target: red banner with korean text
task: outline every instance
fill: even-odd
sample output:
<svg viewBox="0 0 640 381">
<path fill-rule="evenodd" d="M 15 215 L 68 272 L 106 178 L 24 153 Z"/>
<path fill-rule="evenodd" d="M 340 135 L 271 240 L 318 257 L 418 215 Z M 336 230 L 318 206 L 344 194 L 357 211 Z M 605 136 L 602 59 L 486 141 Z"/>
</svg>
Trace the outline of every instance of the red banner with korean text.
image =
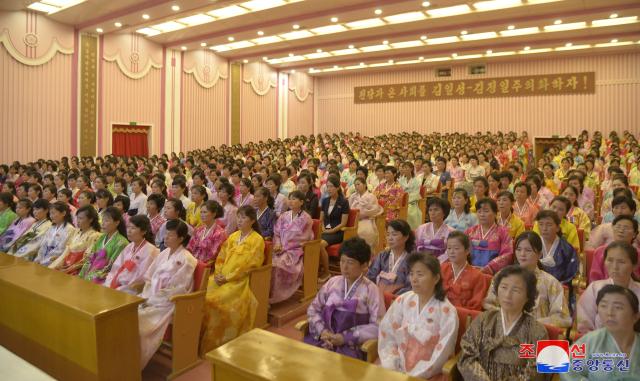
<svg viewBox="0 0 640 381">
<path fill-rule="evenodd" d="M 428 100 L 463 99 L 501 97 L 514 97 L 548 95 L 591 94 L 595 93 L 595 72 L 585 72 L 581 73 L 568 73 L 492 78 L 453 80 L 356 87 L 354 89 L 354 104 L 370 103 L 401 102 Z"/>
</svg>

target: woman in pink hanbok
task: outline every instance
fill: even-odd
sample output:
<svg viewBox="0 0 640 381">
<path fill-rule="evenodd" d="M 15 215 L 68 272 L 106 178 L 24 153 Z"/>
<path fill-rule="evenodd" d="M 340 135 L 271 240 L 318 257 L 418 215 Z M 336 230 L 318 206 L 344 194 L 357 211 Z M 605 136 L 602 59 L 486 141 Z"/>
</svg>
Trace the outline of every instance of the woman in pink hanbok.
<svg viewBox="0 0 640 381">
<path fill-rule="evenodd" d="M 195 230 L 191 239 L 187 247 L 195 258 L 203 262 L 214 263 L 221 247 L 224 242 L 228 237 L 223 227 L 218 224 L 216 220 L 224 216 L 224 210 L 220 204 L 213 200 L 208 200 L 203 205 L 200 211 L 202 224 Z"/>
<path fill-rule="evenodd" d="M 386 221 L 388 222 L 399 218 L 399 211 L 401 207 L 404 194 L 405 193 L 401 186 L 397 180 L 397 169 L 392 166 L 387 166 L 385 169 L 385 177 L 386 181 L 378 185 L 375 190 L 374 193 L 378 200 L 384 207 L 386 211 Z"/>
<path fill-rule="evenodd" d="M 375 218 L 383 212 L 375 196 L 367 190 L 366 179 L 359 177 L 354 180 L 355 192 L 349 198 L 349 204 L 351 208 L 359 210 L 359 218 L 357 235 L 366 241 L 374 252 L 377 248 L 379 236 L 377 227 L 375 223 Z"/>
<path fill-rule="evenodd" d="M 114 262 L 109 273 L 106 278 L 104 285 L 108 287 L 132 294 L 137 294 L 144 283 L 144 275 L 159 254 L 159 250 L 153 244 L 154 240 L 149 219 L 144 215 L 137 215 L 130 218 L 127 227 L 127 237 L 131 241 L 123 250 Z"/>
<path fill-rule="evenodd" d="M 280 215 L 274 227 L 273 248 L 273 270 L 269 303 L 273 304 L 286 300 L 292 296 L 299 287 L 302 280 L 303 252 L 302 243 L 309 240 L 313 239 L 312 222 L 311 216 L 302 209 L 305 197 L 301 191 L 293 191 L 288 196 L 288 202 L 289 210 Z"/>
</svg>

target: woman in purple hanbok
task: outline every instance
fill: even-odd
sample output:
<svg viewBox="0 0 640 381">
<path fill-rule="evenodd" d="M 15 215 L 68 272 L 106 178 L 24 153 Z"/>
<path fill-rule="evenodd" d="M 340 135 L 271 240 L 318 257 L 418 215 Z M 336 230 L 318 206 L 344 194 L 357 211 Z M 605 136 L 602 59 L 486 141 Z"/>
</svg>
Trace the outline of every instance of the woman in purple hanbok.
<svg viewBox="0 0 640 381">
<path fill-rule="evenodd" d="M 307 310 L 309 325 L 309 330 L 304 338 L 304 342 L 348 356 L 361 359 L 365 358 L 364 354 L 360 349 L 360 345 L 368 340 L 377 338 L 379 323 L 385 311 L 384 304 L 377 286 L 364 275 L 370 259 L 370 248 L 363 239 L 356 237 L 343 242 L 340 249 L 340 266 L 342 275 L 331 278 L 319 291 L 316 297 Z"/>
<path fill-rule="evenodd" d="M 312 222 L 311 216 L 302 209 L 305 197 L 301 191 L 294 191 L 289 194 L 288 200 L 289 210 L 280 215 L 274 228 L 273 267 L 273 272 L 271 282 L 271 291 L 269 303 L 273 304 L 286 300 L 292 296 L 299 287 L 302 280 L 303 253 L 302 242 L 313 239 Z"/>
<path fill-rule="evenodd" d="M 17 217 L 5 231 L 5 232 L 0 235 L 0 252 L 7 252 L 9 249 L 24 232 L 32 226 L 35 220 L 32 216 L 32 202 L 27 199 L 21 199 L 16 205 L 16 211 Z"/>
</svg>

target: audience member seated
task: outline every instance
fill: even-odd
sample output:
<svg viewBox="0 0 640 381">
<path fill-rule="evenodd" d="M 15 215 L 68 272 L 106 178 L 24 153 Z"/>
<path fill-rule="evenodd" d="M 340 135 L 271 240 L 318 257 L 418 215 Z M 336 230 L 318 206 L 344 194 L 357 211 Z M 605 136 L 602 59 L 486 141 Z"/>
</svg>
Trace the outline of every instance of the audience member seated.
<svg viewBox="0 0 640 381">
<path fill-rule="evenodd" d="M 159 251 L 154 245 L 154 237 L 151 231 L 149 219 L 144 215 L 136 215 L 131 217 L 127 226 L 127 237 L 130 242 L 116 259 L 105 279 L 104 285 L 108 287 L 132 294 L 138 294 L 145 281 L 145 273 L 152 264 L 158 255 Z"/>
<path fill-rule="evenodd" d="M 560 219 L 560 230 L 562 235 L 567 241 L 577 252 L 580 251 L 580 244 L 576 226 L 567 221 L 566 218 L 567 213 L 571 208 L 571 203 L 565 196 L 556 196 L 550 204 L 549 209 L 554 211 Z M 533 227 L 533 231 L 540 235 L 538 223 L 536 222 Z"/>
<path fill-rule="evenodd" d="M 461 307 L 473 310 L 482 310 L 482 306 L 489 284 L 488 277 L 481 273 L 479 269 L 469 264 L 470 256 L 471 255 L 469 239 L 463 232 L 455 231 L 450 233 L 447 239 L 447 250 L 446 252 L 448 260 L 442 264 L 442 271 L 443 287 L 446 293 L 447 299 L 455 306 Z"/>
<path fill-rule="evenodd" d="M 596 303 L 598 292 L 607 285 L 613 284 L 624 287 L 632 291 L 638 297 L 640 297 L 640 283 L 632 278 L 633 269 L 638 265 L 638 257 L 636 249 L 626 242 L 620 241 L 615 241 L 608 245 L 604 253 L 604 264 L 608 274 L 609 278 L 592 282 L 582 294 L 577 303 L 577 324 L 578 332 L 582 333 L 586 333 L 603 327 L 603 323 L 597 313 L 597 307 Z"/>
<path fill-rule="evenodd" d="M 33 204 L 33 214 L 35 221 L 30 228 L 25 231 L 14 243 L 9 249 L 8 253 L 17 257 L 20 257 L 31 261 L 35 258 L 39 251 L 43 239 L 46 233 L 52 224 L 48 217 L 49 206 L 50 206 L 49 202 L 43 199 L 38 199 Z"/>
<path fill-rule="evenodd" d="M 470 201 L 466 189 L 458 188 L 453 191 L 452 198 L 452 207 L 445 221 L 445 224 L 454 229 L 463 232 L 472 227 L 478 225 L 478 220 L 476 214 L 470 212 Z"/>
<path fill-rule="evenodd" d="M 203 203 L 208 200 L 208 195 L 204 186 L 200 185 L 195 185 L 191 187 L 190 197 L 192 202 L 190 203 L 188 208 L 186 211 L 186 221 L 194 230 L 202 225 L 201 216 L 201 211 Z"/>
<path fill-rule="evenodd" d="M 0 234 L 3 234 L 9 227 L 17 217 L 17 215 L 14 211 L 15 204 L 13 198 L 13 194 L 6 192 L 2 192 L 0 195 Z"/>
<path fill-rule="evenodd" d="M 529 201 L 537 207 L 539 211 L 547 209 L 549 205 L 549 201 L 542 195 L 540 191 L 542 186 L 542 181 L 540 177 L 536 175 L 529 175 L 526 180 L 526 182 L 530 188 L 530 192 Z"/>
<path fill-rule="evenodd" d="M 257 214 L 258 223 L 260 227 L 260 232 L 264 239 L 272 239 L 274 232 L 274 226 L 277 220 L 277 216 L 273 204 L 274 201 L 268 189 L 264 187 L 260 187 L 254 192 L 253 205 L 256 210 Z"/>
<path fill-rule="evenodd" d="M 253 328 L 257 309 L 257 301 L 250 288 L 248 271 L 262 265 L 264 261 L 264 239 L 259 233 L 259 228 L 255 209 L 250 206 L 242 206 L 237 211 L 238 230 L 231 234 L 221 247 L 219 255 L 216 259 L 215 270 L 209 281 L 205 302 L 205 313 L 200 345 L 200 352 L 204 354 L 248 331 Z"/>
<path fill-rule="evenodd" d="M 410 271 L 412 289 L 395 300 L 380 323 L 378 349 L 382 367 L 417 377 L 433 380 L 440 375 L 444 364 L 454 352 L 458 330 L 458 317 L 455 308 L 446 298 L 438 260 L 428 253 L 417 252 L 410 255 L 407 261 Z"/>
<path fill-rule="evenodd" d="M 171 322 L 175 306 L 169 299 L 173 296 L 190 292 L 193 288 L 193 274 L 198 262 L 185 247 L 189 242 L 188 226 L 181 220 L 169 220 L 166 227 L 165 243 L 166 249 L 159 254 L 144 274 L 144 289 L 138 296 L 146 300 L 138 309 L 138 314 L 141 350 L 141 369 L 145 367 L 148 362 L 159 347 L 166 330 Z M 149 244 L 145 242 L 145 246 Z"/>
<path fill-rule="evenodd" d="M 482 271 L 489 274 L 494 274 L 504 267 L 510 264 L 513 260 L 513 242 L 506 227 L 496 225 L 497 203 L 489 198 L 484 198 L 477 201 L 477 213 L 479 224 L 466 230 L 465 233 L 471 241 L 471 265 L 482 268 Z"/>
<path fill-rule="evenodd" d="M 33 203 L 27 199 L 22 199 L 17 202 L 15 212 L 17 216 L 5 231 L 0 236 L 0 252 L 7 252 L 10 248 L 22 234 L 34 224 L 35 220 L 32 215 Z"/>
<path fill-rule="evenodd" d="M 326 188 L 329 196 L 322 200 L 322 211 L 320 216 L 321 230 L 321 254 L 320 263 L 323 269 L 323 272 L 319 279 L 321 282 L 325 282 L 330 276 L 329 269 L 329 261 L 328 254 L 326 250 L 328 246 L 341 243 L 343 240 L 344 233 L 341 229 L 346 226 L 350 209 L 349 202 L 343 195 L 339 179 L 332 175 L 327 178 Z"/>
<path fill-rule="evenodd" d="M 595 217 L 595 212 L 594 207 L 595 197 L 594 193 L 590 188 L 585 186 L 584 181 L 584 172 L 579 171 L 575 171 L 574 174 L 569 177 L 567 185 L 574 187 L 576 198 L 574 204 L 574 200 L 570 198 L 573 204 L 578 207 L 585 213 L 589 220 L 593 220 Z M 563 191 L 563 195 L 567 196 Z"/>
<path fill-rule="evenodd" d="M 551 210 L 544 210 L 539 212 L 535 219 L 540 232 L 540 236 L 542 240 L 542 256 L 540 259 L 540 263 L 543 270 L 552 275 L 563 284 L 570 284 L 578 270 L 579 262 L 576 250 L 566 240 L 562 235 L 560 229 L 561 220 L 555 212 Z"/>
<path fill-rule="evenodd" d="M 324 284 L 307 310 L 309 325 L 309 331 L 304 338 L 304 342 L 348 356 L 360 359 L 365 359 L 365 355 L 359 348 L 365 341 L 377 338 L 379 323 L 385 312 L 384 302 L 377 286 L 364 275 L 370 260 L 370 248 L 364 240 L 358 237 L 354 237 L 342 243 L 340 250 L 340 267 L 342 275 L 335 276 Z"/>
<path fill-rule="evenodd" d="M 146 194 L 146 184 L 143 178 L 138 177 L 131 181 L 131 198 L 130 205 L 128 211 L 128 216 L 142 215 L 146 215 L 147 211 L 146 210 L 147 195 Z"/>
<path fill-rule="evenodd" d="M 169 221 L 174 220 L 180 220 L 186 223 L 185 219 L 186 217 L 186 211 L 182 203 L 179 199 L 175 198 L 170 198 L 166 200 L 163 208 L 165 221 L 163 225 L 162 224 L 155 236 L 155 243 L 160 249 L 162 251 L 166 248 L 164 245 L 164 237 L 166 234 L 166 225 Z"/>
<path fill-rule="evenodd" d="M 154 242 L 159 230 L 166 221 L 165 217 L 163 215 L 163 211 L 166 199 L 162 194 L 153 193 L 148 196 L 147 201 L 147 216 L 150 221 L 151 230 L 154 237 Z"/>
<path fill-rule="evenodd" d="M 513 207 L 515 215 L 519 217 L 523 221 L 525 226 L 532 226 L 537 212 L 540 210 L 538 206 L 530 200 L 531 192 L 531 188 L 529 184 L 525 182 L 519 182 L 514 185 L 514 199 Z"/>
<path fill-rule="evenodd" d="M 251 206 L 252 204 L 254 189 L 250 179 L 246 178 L 241 178 L 239 184 L 238 188 L 240 193 L 235 197 L 235 203 L 238 208 L 242 206 L 247 205 Z"/>
<path fill-rule="evenodd" d="M 217 223 L 217 219 L 221 218 L 224 214 L 224 210 L 220 204 L 213 200 L 208 200 L 199 208 L 201 217 L 200 216 L 201 225 L 193 231 L 193 236 L 189 241 L 187 248 L 192 255 L 201 262 L 210 263 L 214 263 L 218 255 L 220 248 L 227 238 L 227 235 L 224 228 Z"/>
<path fill-rule="evenodd" d="M 586 245 L 588 249 L 596 249 L 601 246 L 611 243 L 615 237 L 612 224 L 610 223 L 602 223 L 595 228 L 592 232 L 589 240 Z M 634 216 L 636 212 L 636 204 L 630 199 L 625 196 L 616 196 L 612 202 L 612 211 L 614 218 L 621 215 Z"/>
<path fill-rule="evenodd" d="M 446 242 L 448 235 L 455 230 L 444 223 L 445 216 L 449 215 L 450 209 L 449 201 L 436 197 L 429 199 L 427 207 L 430 222 L 421 225 L 415 230 L 416 240 L 416 250 L 428 252 L 435 257 L 442 263 L 447 259 L 445 254 L 446 248 Z"/>
<path fill-rule="evenodd" d="M 393 220 L 387 224 L 387 248 L 376 256 L 370 266 L 366 275 L 368 279 L 377 284 L 383 293 L 398 295 L 402 294 L 410 289 L 409 271 L 407 263 L 407 258 L 415 247 L 415 236 L 408 223 L 403 220 Z"/>
<path fill-rule="evenodd" d="M 414 165 L 409 161 L 405 161 L 400 165 L 401 175 L 398 181 L 404 192 L 408 194 L 408 210 L 407 221 L 411 227 L 414 230 L 423 223 L 422 216 L 418 203 L 421 197 L 420 193 L 421 183 L 421 178 L 416 177 L 414 171 Z"/>
<path fill-rule="evenodd" d="M 234 197 L 234 186 L 227 182 L 223 182 L 217 190 L 217 196 L 220 204 L 224 210 L 224 216 L 218 219 L 218 220 L 225 229 L 228 236 L 235 232 L 238 228 L 236 217 L 238 208 L 235 204 Z"/>
<path fill-rule="evenodd" d="M 37 255 L 33 261 L 44 266 L 48 266 L 63 253 L 70 238 L 75 235 L 77 230 L 72 223 L 72 218 L 71 213 L 67 205 L 61 202 L 55 202 L 49 206 L 49 215 L 53 225 L 48 229 L 43 238 Z"/>
<path fill-rule="evenodd" d="M 539 236 L 534 232 L 528 231 L 517 237 L 515 247 L 515 256 L 517 264 L 533 273 L 536 277 L 537 295 L 536 301 L 531 313 L 540 323 L 552 325 L 563 328 L 571 327 L 572 321 L 568 307 L 568 302 L 565 297 L 563 288 L 559 281 L 551 275 L 543 270 L 539 270 L 539 262 L 542 255 L 543 243 Z M 484 302 L 484 308 L 487 310 L 500 308 L 500 306 L 493 288 L 490 287 L 488 294 Z"/>
<path fill-rule="evenodd" d="M 380 203 L 384 206 L 386 213 L 385 219 L 387 222 L 399 218 L 399 211 L 402 205 L 402 201 L 404 193 L 402 187 L 397 180 L 397 169 L 392 166 L 387 166 L 385 169 L 385 182 L 380 183 L 374 191 L 374 194 Z"/>
<path fill-rule="evenodd" d="M 359 237 L 364 239 L 371 248 L 372 252 L 377 249 L 379 238 L 378 229 L 375 222 L 375 217 L 382 213 L 382 209 L 378 202 L 377 198 L 367 188 L 366 180 L 361 177 L 357 177 L 354 181 L 355 192 L 351 194 L 348 200 L 350 208 L 359 209 L 359 214 L 358 229 L 357 233 Z"/>
<path fill-rule="evenodd" d="M 614 241 L 621 241 L 626 242 L 632 245 L 638 235 L 638 222 L 630 216 L 624 215 L 620 215 L 614 219 L 612 225 L 613 227 Z M 591 265 L 590 271 L 588 275 L 589 282 L 593 282 L 597 280 L 605 279 L 609 278 L 607 270 L 604 264 L 604 253 L 607 246 L 603 245 L 598 248 L 593 255 Z M 634 273 L 636 277 L 640 277 L 640 266 L 635 268 Z M 640 248 L 636 247 L 638 258 L 640 258 Z"/>
<path fill-rule="evenodd" d="M 640 317 L 638 296 L 623 286 L 607 284 L 598 292 L 596 299 L 597 312 L 599 319 L 603 323 L 603 327 L 588 333 L 580 338 L 575 344 L 586 349 L 584 364 L 593 360 L 599 361 L 603 365 L 590 370 L 588 366 L 581 367 L 581 370 L 560 374 L 560 380 L 567 381 L 595 380 L 595 381 L 640 379 L 640 364 L 637 360 L 640 352 Z M 614 355 L 623 354 L 624 358 L 612 356 Z M 622 362 L 622 369 L 626 366 L 626 370 L 621 369 L 620 362 Z M 608 362 L 611 366 L 607 367 Z"/>
<path fill-rule="evenodd" d="M 488 197 L 489 183 L 485 177 L 478 177 L 473 180 L 473 193 L 470 198 L 470 211 L 475 213 L 477 210 L 477 201 L 483 198 Z"/>
<path fill-rule="evenodd" d="M 129 243 L 126 237 L 126 227 L 122 215 L 118 209 L 112 206 L 107 208 L 105 211 L 102 223 L 102 236 L 96 241 L 91 250 L 83 259 L 81 269 L 78 275 L 82 278 L 99 284 L 103 283 L 115 260 Z"/>
<path fill-rule="evenodd" d="M 280 215 L 274 228 L 273 247 L 273 265 L 269 303 L 274 304 L 289 299 L 301 285 L 303 273 L 303 250 L 302 243 L 314 239 L 313 222 L 310 215 L 302 209 L 305 197 L 301 191 L 296 190 L 288 193 L 288 211 Z"/>
<path fill-rule="evenodd" d="M 274 201 L 274 205 L 273 207 L 277 217 L 283 213 L 287 210 L 287 205 L 286 198 L 280 191 L 281 182 L 281 178 L 277 173 L 268 177 L 265 181 L 264 185 L 269 191 Z"/>
<path fill-rule="evenodd" d="M 561 194 L 565 197 L 570 201 L 571 207 L 568 212 L 566 217 L 568 221 L 574 225 L 578 229 L 583 229 L 584 238 L 585 242 L 588 241 L 591 231 L 591 221 L 585 211 L 580 208 L 578 204 L 578 196 L 577 189 L 571 185 L 567 185 Z"/>
<path fill-rule="evenodd" d="M 505 268 L 495 276 L 492 292 L 497 296 L 498 309 L 485 312 L 475 318 L 461 340 L 461 355 L 458 361 L 458 369 L 465 380 L 507 380 L 515 375 L 519 375 L 523 379 L 541 381 L 546 379 L 546 375 L 537 372 L 535 359 L 521 359 L 518 355 L 521 343 L 535 343 L 548 338 L 547 329 L 530 314 L 534 307 L 537 299 L 536 275 L 522 266 L 513 265 Z"/>
<path fill-rule="evenodd" d="M 515 200 L 513 194 L 509 191 L 502 191 L 498 193 L 496 204 L 498 208 L 497 222 L 499 226 L 506 228 L 511 238 L 514 239 L 525 231 L 525 224 L 521 218 L 513 212 L 513 207 Z"/>
<path fill-rule="evenodd" d="M 319 200 L 318 196 L 314 191 L 314 183 L 311 174 L 301 174 L 298 178 L 297 187 L 305 196 L 303 208 L 313 219 L 318 219 L 320 214 L 319 209 Z"/>
<path fill-rule="evenodd" d="M 92 206 L 86 206 L 77 210 L 76 215 L 78 231 L 68 241 L 64 251 L 56 260 L 51 263 L 49 267 L 66 273 L 72 275 L 77 275 L 83 264 L 83 259 L 87 256 L 91 254 L 91 250 L 96 241 L 101 237 L 101 228 L 97 212 Z"/>
</svg>

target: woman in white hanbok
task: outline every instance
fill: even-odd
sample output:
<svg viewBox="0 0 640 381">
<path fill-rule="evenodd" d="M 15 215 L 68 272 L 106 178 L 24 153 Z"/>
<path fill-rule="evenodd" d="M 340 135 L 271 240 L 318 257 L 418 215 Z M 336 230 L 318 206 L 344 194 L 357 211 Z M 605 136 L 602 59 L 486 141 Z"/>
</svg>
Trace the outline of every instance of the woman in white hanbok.
<svg viewBox="0 0 640 381">
<path fill-rule="evenodd" d="M 348 199 L 350 208 L 359 209 L 358 236 L 364 239 L 374 252 L 377 248 L 379 236 L 377 227 L 375 221 L 376 217 L 384 211 L 379 204 L 375 195 L 368 191 L 365 179 L 359 177 L 354 180 L 355 191 Z"/>
<path fill-rule="evenodd" d="M 139 316 L 139 328 L 141 343 L 141 364 L 143 369 L 159 347 L 166 330 L 172 319 L 175 306 L 170 300 L 172 296 L 191 292 L 193 287 L 193 276 L 197 261 L 185 247 L 189 240 L 187 224 L 179 220 L 169 220 L 166 225 L 165 246 L 167 247 L 156 259 L 145 274 L 145 285 L 140 297 L 146 299 L 145 303 L 139 306 L 138 312 Z"/>
</svg>

